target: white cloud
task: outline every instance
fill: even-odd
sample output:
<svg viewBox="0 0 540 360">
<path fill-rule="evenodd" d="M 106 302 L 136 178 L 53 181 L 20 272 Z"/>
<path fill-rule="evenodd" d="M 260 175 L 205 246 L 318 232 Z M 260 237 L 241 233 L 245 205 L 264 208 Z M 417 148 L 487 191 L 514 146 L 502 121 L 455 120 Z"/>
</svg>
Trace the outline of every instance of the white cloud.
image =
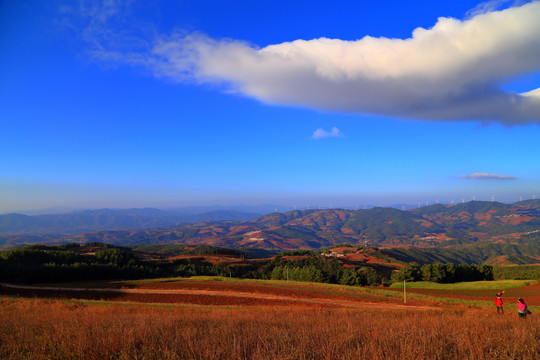
<svg viewBox="0 0 540 360">
<path fill-rule="evenodd" d="M 540 96 L 527 96 L 502 90 L 499 86 L 519 75 L 540 72 L 540 2 L 536 1 L 522 6 L 481 14 L 464 21 L 441 17 L 431 29 L 416 28 L 409 39 L 374 38 L 367 36 L 355 41 L 321 38 L 307 41 L 299 40 L 258 48 L 237 40 L 215 40 L 200 34 L 176 35 L 161 38 L 152 49 L 147 62 L 159 76 L 164 76 L 180 81 L 190 79 L 200 83 L 220 84 L 229 91 L 253 97 L 267 103 L 298 106 L 327 111 L 351 112 L 425 120 L 470 120 L 497 121 L 508 124 L 520 124 L 540 121 Z"/>
<path fill-rule="evenodd" d="M 331 131 L 329 132 L 326 131 L 321 128 L 316 129 L 313 134 L 311 138 L 314 139 L 319 139 L 331 137 L 344 137 L 344 135 L 337 127 L 333 127 Z"/>
<path fill-rule="evenodd" d="M 472 17 L 465 20 L 441 17 L 431 29 L 417 28 L 408 39 L 375 38 L 367 36 L 355 41 L 324 38 L 286 42 L 260 48 L 243 41 L 231 39 L 217 40 L 198 33 L 176 33 L 167 36 L 146 34 L 140 37 L 121 31 L 111 31 L 108 27 L 114 27 L 122 13 L 114 9 L 119 6 L 116 0 L 108 0 L 100 8 L 86 7 L 85 11 L 93 17 L 84 36 L 96 42 L 93 55 L 101 60 L 120 61 L 145 66 L 157 76 L 180 82 L 190 81 L 220 86 L 225 91 L 252 97 L 269 104 L 300 106 L 317 110 L 381 115 L 405 119 L 436 120 L 466 120 L 495 121 L 510 125 L 540 122 L 540 84 L 525 93 L 506 91 L 500 86 L 521 75 L 540 73 L 540 0 L 499 11 L 494 10 L 508 4 L 512 0 L 493 0 L 480 4 L 469 12 Z"/>
<path fill-rule="evenodd" d="M 465 175 L 459 176 L 464 179 L 481 180 L 513 180 L 517 178 L 515 176 L 503 175 L 484 173 L 474 173 L 470 175 Z"/>
</svg>

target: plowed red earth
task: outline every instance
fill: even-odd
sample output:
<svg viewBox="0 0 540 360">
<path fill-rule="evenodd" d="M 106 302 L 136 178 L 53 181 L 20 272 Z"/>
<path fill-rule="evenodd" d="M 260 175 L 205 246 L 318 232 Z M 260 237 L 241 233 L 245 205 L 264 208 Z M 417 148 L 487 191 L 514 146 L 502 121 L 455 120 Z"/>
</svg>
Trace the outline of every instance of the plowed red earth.
<svg viewBox="0 0 540 360">
<path fill-rule="evenodd" d="M 399 298 L 379 299 L 366 297 L 326 294 L 305 286 L 285 287 L 250 284 L 239 284 L 215 281 L 181 281 L 132 285 L 130 288 L 94 288 L 90 289 L 68 288 L 53 288 L 30 286 L 18 286 L 3 284 L 0 288 L 0 294 L 15 296 L 79 299 L 148 303 L 160 303 L 229 306 L 290 306 L 313 307 L 373 307 L 378 308 L 385 307 L 398 308 L 402 307 L 422 309 L 434 308 L 418 301 L 410 301 L 407 305 L 401 304 Z"/>
</svg>

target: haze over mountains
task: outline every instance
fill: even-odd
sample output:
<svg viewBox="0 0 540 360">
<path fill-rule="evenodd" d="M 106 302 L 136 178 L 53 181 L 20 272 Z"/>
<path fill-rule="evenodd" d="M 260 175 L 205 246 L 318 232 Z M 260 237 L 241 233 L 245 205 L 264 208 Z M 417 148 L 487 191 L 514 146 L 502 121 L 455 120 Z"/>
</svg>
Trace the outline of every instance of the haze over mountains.
<svg viewBox="0 0 540 360">
<path fill-rule="evenodd" d="M 82 211 L 70 214 L 46 215 L 31 217 L 13 214 L 0 216 L 0 232 L 12 235 L 0 237 L 1 244 L 68 242 L 83 242 L 95 241 L 121 245 L 152 244 L 202 244 L 235 248 L 255 248 L 271 250 L 303 249 L 317 249 L 345 243 L 389 247 L 393 246 L 440 247 L 480 242 L 501 243 L 518 243 L 525 237 L 540 237 L 540 200 L 529 200 L 509 204 L 481 201 L 473 201 L 452 206 L 440 204 L 404 211 L 393 208 L 378 208 L 354 210 L 338 209 L 310 210 L 300 210 L 263 215 L 233 212 L 216 212 L 194 215 L 182 215 L 155 209 L 105 210 Z M 51 235 L 54 228 L 56 233 L 69 235 Z M 101 230 L 114 228 L 123 230 Z"/>
<path fill-rule="evenodd" d="M 250 213 L 255 213 L 261 215 L 276 211 L 283 212 L 293 210 L 293 207 L 273 204 L 265 204 L 261 205 L 224 205 L 192 206 L 157 208 L 150 207 L 140 208 L 102 208 L 64 207 L 55 207 L 32 210 L 11 211 L 0 214 L 0 216 L 17 213 L 18 214 L 31 216 L 40 215 L 47 215 L 66 214 L 89 210 L 117 210 L 121 211 L 132 210 L 152 209 L 177 214 L 193 215 L 218 211 L 230 211 Z"/>
<path fill-rule="evenodd" d="M 207 221 L 232 220 L 250 220 L 260 216 L 260 213 L 251 213 L 228 210 L 219 210 L 203 213 L 190 213 L 180 210 L 162 210 L 151 208 L 141 209 L 110 209 L 84 210 L 66 213 L 29 216 L 15 213 L 11 214 L 0 215 L 0 235 L 19 235 L 74 234 L 99 230 L 126 229 L 141 229 L 155 227 L 170 226 Z"/>
</svg>

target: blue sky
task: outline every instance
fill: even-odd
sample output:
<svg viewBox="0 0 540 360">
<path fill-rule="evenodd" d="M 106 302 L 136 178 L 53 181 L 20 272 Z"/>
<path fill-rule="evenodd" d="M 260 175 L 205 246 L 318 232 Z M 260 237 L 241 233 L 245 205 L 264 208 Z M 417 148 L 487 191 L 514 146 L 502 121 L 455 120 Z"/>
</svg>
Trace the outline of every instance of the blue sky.
<svg viewBox="0 0 540 360">
<path fill-rule="evenodd" d="M 540 93 L 540 28 L 537 22 L 540 2 L 478 1 L 431 2 L 273 1 L 39 1 L 3 0 L 0 9 L 0 212 L 63 206 L 92 208 L 111 207 L 176 207 L 196 205 L 273 204 L 302 207 L 353 206 L 364 203 L 380 205 L 478 199 L 511 202 L 540 195 Z"/>
</svg>

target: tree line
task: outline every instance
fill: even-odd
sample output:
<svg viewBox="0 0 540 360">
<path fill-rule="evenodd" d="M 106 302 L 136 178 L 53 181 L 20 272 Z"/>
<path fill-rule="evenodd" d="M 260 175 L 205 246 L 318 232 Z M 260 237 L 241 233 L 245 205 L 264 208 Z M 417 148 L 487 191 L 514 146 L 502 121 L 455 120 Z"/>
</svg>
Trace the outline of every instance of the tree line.
<svg viewBox="0 0 540 360">
<path fill-rule="evenodd" d="M 427 264 L 420 267 L 404 268 L 399 271 L 394 273 L 391 277 L 393 281 L 428 281 L 441 283 L 465 282 L 470 281 L 493 280 L 493 267 L 489 265 L 463 264 L 455 265 L 451 263 L 446 264 Z"/>
<path fill-rule="evenodd" d="M 22 283 L 57 282 L 80 280 L 131 279 L 157 276 L 159 272 L 156 267 L 141 261 L 131 252 L 124 248 L 106 246 L 102 249 L 95 252 L 94 256 L 86 256 L 73 251 L 73 244 L 56 247 L 37 245 L 6 251 L 0 253 L 0 280 Z"/>
<path fill-rule="evenodd" d="M 81 247 L 77 244 L 54 246 L 36 245 L 0 252 L 0 281 L 23 283 L 62 282 L 80 280 L 130 279 L 183 276 L 184 277 L 201 275 L 218 276 L 228 276 L 240 278 L 266 279 L 321 282 L 348 285 L 379 285 L 388 279 L 374 269 L 366 268 L 359 270 L 352 268 L 345 268 L 339 260 L 326 258 L 314 251 L 297 251 L 287 252 L 268 260 L 251 261 L 240 264 L 214 264 L 199 258 L 178 259 L 169 261 L 145 261 L 137 257 L 129 248 L 97 243 L 89 243 L 83 246 L 96 248 L 92 255 L 80 253 Z M 204 249 L 203 253 L 224 253 L 218 250 Z"/>
<path fill-rule="evenodd" d="M 211 276 L 227 276 L 239 278 L 264 279 L 318 282 L 347 285 L 366 286 L 376 286 L 394 281 L 421 281 L 448 282 L 486 280 L 493 280 L 493 267 L 486 265 L 476 265 L 430 264 L 419 267 L 405 268 L 390 275 L 371 267 L 347 267 L 338 259 L 329 259 L 318 252 L 303 250 L 286 252 L 269 259 L 248 261 L 238 264 L 209 263 L 203 257 L 171 260 L 146 261 L 136 256 L 130 248 L 96 243 L 83 245 L 71 244 L 56 246 L 36 245 L 0 252 L 0 281 L 24 283 L 59 282 L 83 280 L 136 279 L 145 278 L 206 275 Z M 221 250 L 204 249 L 204 253 L 219 253 Z M 80 250 L 85 247 L 92 248 L 93 254 Z"/>
</svg>

